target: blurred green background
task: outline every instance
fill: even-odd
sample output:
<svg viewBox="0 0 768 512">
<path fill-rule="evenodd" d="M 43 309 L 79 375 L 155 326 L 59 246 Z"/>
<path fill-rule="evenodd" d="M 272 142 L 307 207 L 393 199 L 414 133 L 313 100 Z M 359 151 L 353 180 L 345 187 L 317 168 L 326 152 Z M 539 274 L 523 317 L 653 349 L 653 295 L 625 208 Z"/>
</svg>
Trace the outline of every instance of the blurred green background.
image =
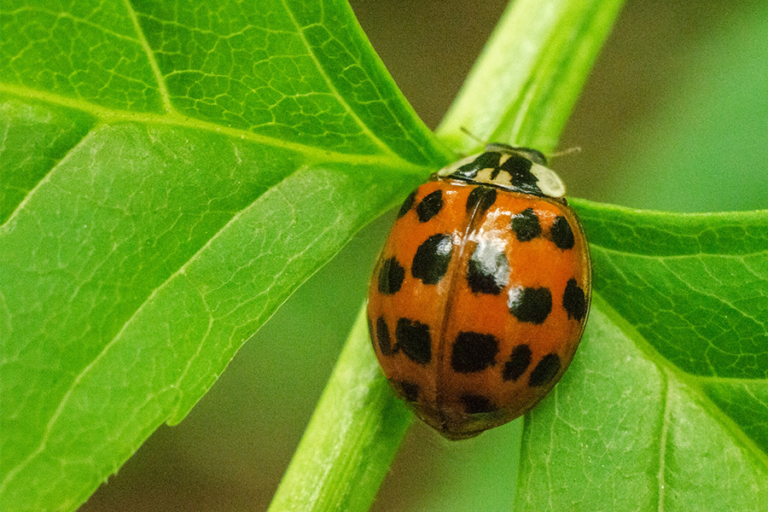
<svg viewBox="0 0 768 512">
<path fill-rule="evenodd" d="M 596 66 L 561 140 L 561 148 L 580 147 L 580 154 L 559 157 L 551 163 L 569 185 L 569 195 L 634 207 L 692 212 L 759 209 L 768 206 L 768 1 L 737 1 L 629 0 Z M 245 344 L 222 377 L 179 426 L 160 428 L 126 465 L 82 507 L 83 511 L 209 510 L 214 511 L 265 510 L 300 438 L 366 292 L 368 275 L 391 222 L 391 215 L 372 223 L 336 258 L 299 289 L 253 339 Z M 430 127 L 436 127 L 507 3 L 503 1 L 468 2 L 456 0 L 356 0 L 351 3 L 372 43 L 409 101 Z M 501 441 L 520 425 L 519 421 L 471 440 L 450 444 L 418 423 L 411 429 L 373 508 L 378 511 L 433 510 L 510 510 L 515 475 L 506 462 L 514 448 Z"/>
</svg>

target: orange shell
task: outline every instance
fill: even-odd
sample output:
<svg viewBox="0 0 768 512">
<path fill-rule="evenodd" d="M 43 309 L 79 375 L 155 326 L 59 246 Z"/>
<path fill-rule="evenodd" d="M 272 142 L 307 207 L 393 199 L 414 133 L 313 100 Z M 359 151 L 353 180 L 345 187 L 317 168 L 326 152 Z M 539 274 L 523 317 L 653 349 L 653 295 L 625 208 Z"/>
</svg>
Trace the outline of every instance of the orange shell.
<svg viewBox="0 0 768 512">
<path fill-rule="evenodd" d="M 369 291 L 368 320 L 375 353 L 388 380 L 418 416 L 448 439 L 464 439 L 512 420 L 528 411 L 552 389 L 570 364 L 584 331 L 591 295 L 591 270 L 588 247 L 576 214 L 563 201 L 447 179 L 435 178 L 416 190 L 405 203 L 375 267 Z"/>
</svg>

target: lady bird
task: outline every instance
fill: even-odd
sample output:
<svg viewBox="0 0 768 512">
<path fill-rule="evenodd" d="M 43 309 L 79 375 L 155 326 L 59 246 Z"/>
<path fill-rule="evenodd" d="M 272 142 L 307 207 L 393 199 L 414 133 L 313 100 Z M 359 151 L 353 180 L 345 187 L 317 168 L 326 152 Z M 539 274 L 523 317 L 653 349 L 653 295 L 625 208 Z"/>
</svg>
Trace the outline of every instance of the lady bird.
<svg viewBox="0 0 768 512">
<path fill-rule="evenodd" d="M 591 268 L 588 246 L 579 220 L 564 198 L 565 187 L 538 150 L 489 143 L 481 154 L 473 155 L 440 170 L 405 199 L 375 268 L 369 291 L 368 325 L 376 356 L 390 384 L 420 418 L 448 439 L 465 439 L 515 419 L 536 405 L 554 386 L 570 364 L 584 331 L 591 298 Z"/>
</svg>

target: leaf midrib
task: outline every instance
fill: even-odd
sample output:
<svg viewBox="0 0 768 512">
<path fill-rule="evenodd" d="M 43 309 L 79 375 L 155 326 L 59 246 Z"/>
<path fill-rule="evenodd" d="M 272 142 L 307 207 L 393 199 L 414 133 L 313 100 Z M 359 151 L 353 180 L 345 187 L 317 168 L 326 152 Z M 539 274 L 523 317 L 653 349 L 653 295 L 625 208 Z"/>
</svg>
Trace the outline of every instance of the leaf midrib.
<svg viewBox="0 0 768 512">
<path fill-rule="evenodd" d="M 21 86 L 0 84 L 0 93 L 11 94 L 20 98 L 39 101 L 80 111 L 92 115 L 104 124 L 123 122 L 131 122 L 148 125 L 163 125 L 223 134 L 235 139 L 253 142 L 268 146 L 291 150 L 313 158 L 309 161 L 329 161 L 333 162 L 391 166 L 396 165 L 406 173 L 415 172 L 423 173 L 424 167 L 406 160 L 396 153 L 389 151 L 385 154 L 372 155 L 347 153 L 286 141 L 272 137 L 258 134 L 244 129 L 227 127 L 176 113 L 158 114 L 147 112 L 136 113 L 106 108 L 86 101 L 40 91 Z"/>
</svg>

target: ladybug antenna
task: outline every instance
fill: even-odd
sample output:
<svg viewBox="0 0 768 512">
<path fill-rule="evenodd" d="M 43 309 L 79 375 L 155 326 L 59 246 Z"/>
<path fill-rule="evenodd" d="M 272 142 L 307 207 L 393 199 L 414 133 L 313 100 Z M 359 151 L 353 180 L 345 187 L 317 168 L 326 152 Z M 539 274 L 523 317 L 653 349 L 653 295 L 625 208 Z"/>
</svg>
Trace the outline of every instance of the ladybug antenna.
<svg viewBox="0 0 768 512">
<path fill-rule="evenodd" d="M 555 158 L 563 156 L 566 156 L 579 153 L 581 152 L 581 147 L 577 146 L 574 146 L 567 149 L 553 153 L 549 155 L 549 158 Z"/>
<path fill-rule="evenodd" d="M 487 141 L 481 139 L 474 134 L 465 127 L 464 126 L 460 126 L 460 130 L 476 142 L 483 146 L 486 145 Z"/>
</svg>

